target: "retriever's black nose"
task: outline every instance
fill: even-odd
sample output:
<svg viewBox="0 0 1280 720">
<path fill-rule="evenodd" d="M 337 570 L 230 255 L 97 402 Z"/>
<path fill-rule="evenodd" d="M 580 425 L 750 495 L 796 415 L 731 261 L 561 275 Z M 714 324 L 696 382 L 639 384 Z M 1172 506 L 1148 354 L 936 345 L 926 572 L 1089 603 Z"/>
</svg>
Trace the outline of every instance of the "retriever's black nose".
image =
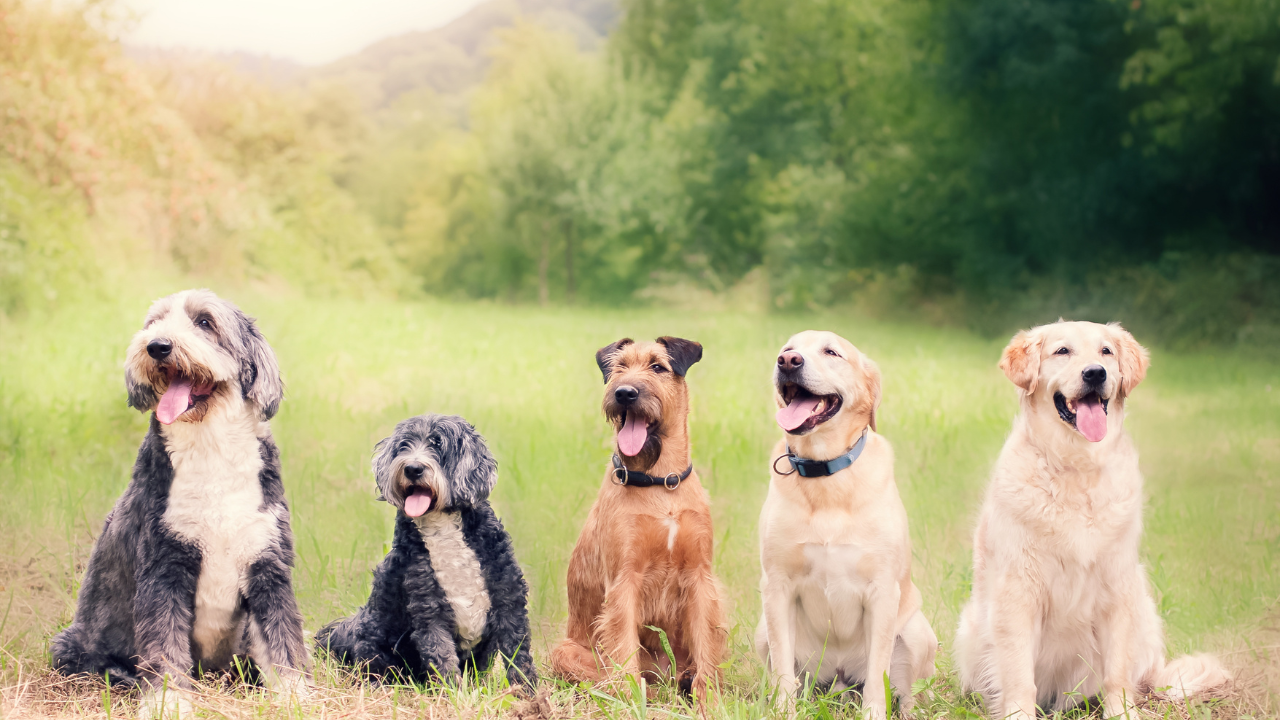
<svg viewBox="0 0 1280 720">
<path fill-rule="evenodd" d="M 628 405 L 635 402 L 638 399 L 639 393 L 635 387 L 624 385 L 619 387 L 615 391 L 615 399 L 619 404 Z"/>
<path fill-rule="evenodd" d="M 804 363 L 804 358 L 800 353 L 793 351 L 785 351 L 778 356 L 777 362 L 779 369 L 786 371 L 795 370 L 801 367 Z"/>
<path fill-rule="evenodd" d="M 154 359 L 161 360 L 169 356 L 172 350 L 172 343 L 168 339 L 158 338 L 151 341 L 147 346 L 147 353 Z"/>
<path fill-rule="evenodd" d="M 415 481 L 421 479 L 424 473 L 425 468 L 422 464 L 413 463 L 411 464 L 407 464 L 404 468 L 404 474 L 407 479 Z"/>
<path fill-rule="evenodd" d="M 1082 377 L 1085 383 L 1092 385 L 1100 385 L 1105 382 L 1107 376 L 1106 369 L 1101 365 L 1095 364 L 1086 367 L 1082 372 Z"/>
</svg>

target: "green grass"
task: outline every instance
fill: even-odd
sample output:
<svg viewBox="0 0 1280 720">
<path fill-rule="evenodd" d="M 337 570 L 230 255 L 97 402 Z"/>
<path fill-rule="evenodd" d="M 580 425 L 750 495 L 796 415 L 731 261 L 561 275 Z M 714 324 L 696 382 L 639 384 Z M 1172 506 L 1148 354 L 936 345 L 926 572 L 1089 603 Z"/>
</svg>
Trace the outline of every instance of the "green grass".
<svg viewBox="0 0 1280 720">
<path fill-rule="evenodd" d="M 492 500 L 512 535 L 529 583 L 540 658 L 555 639 L 565 616 L 564 576 L 571 548 L 601 481 L 611 434 L 599 410 L 602 388 L 594 350 L 620 337 L 651 338 L 664 333 L 696 339 L 705 346 L 704 360 L 691 369 L 693 456 L 711 498 L 716 532 L 716 568 L 730 595 L 738 677 L 748 686 L 756 667 L 746 655 L 746 639 L 759 616 L 756 523 L 767 488 L 768 451 L 777 437 L 769 379 L 775 352 L 792 332 L 817 327 L 842 333 L 881 365 L 885 383 L 879 430 L 895 445 L 898 480 L 911 520 L 916 576 L 932 624 L 946 648 L 969 590 L 970 534 L 987 476 L 1016 410 L 1015 391 L 995 366 L 1003 344 L 955 330 L 888 324 L 842 314 L 791 316 L 659 310 L 542 309 L 480 304 L 310 301 L 230 294 L 254 317 L 278 354 L 287 386 L 286 401 L 272 426 L 281 450 L 299 557 L 294 580 L 309 632 L 364 602 L 372 569 L 389 543 L 393 512 L 376 497 L 368 465 L 373 445 L 403 417 L 428 411 L 462 414 L 485 435 L 500 464 L 500 479 Z M 147 419 L 126 407 L 121 365 L 125 347 L 152 298 L 139 295 L 0 324 L 0 641 L 4 677 L 11 681 L 16 662 L 39 666 L 49 636 L 72 617 L 76 579 L 107 510 L 125 486 Z M 1173 651 L 1235 649 L 1275 610 L 1280 580 L 1280 369 L 1264 360 L 1232 355 L 1175 355 L 1156 350 L 1150 375 L 1129 403 L 1128 427 L 1140 448 L 1149 497 L 1144 547 Z"/>
</svg>

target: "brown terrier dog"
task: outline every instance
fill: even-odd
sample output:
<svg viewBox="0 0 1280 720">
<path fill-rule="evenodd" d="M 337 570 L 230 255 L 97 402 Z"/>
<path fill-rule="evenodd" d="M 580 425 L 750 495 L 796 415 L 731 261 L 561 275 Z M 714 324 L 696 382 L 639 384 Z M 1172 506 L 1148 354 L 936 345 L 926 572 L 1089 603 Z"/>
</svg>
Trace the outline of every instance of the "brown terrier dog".
<svg viewBox="0 0 1280 720">
<path fill-rule="evenodd" d="M 617 431 L 617 450 L 572 555 L 568 572 L 568 636 L 550 655 L 552 673 L 572 682 L 597 681 L 608 677 L 615 668 L 631 676 L 679 677 L 679 688 L 705 702 L 710 688 L 718 683 L 727 639 L 720 586 L 712 571 L 713 538 L 708 496 L 692 469 L 687 419 L 689 404 L 685 373 L 703 355 L 700 343 L 663 336 L 653 343 L 636 343 L 626 338 L 603 348 L 595 355 L 607 386 L 602 409 Z M 647 626 L 661 627 L 668 637 L 677 667 L 672 668 L 659 635 Z"/>
</svg>

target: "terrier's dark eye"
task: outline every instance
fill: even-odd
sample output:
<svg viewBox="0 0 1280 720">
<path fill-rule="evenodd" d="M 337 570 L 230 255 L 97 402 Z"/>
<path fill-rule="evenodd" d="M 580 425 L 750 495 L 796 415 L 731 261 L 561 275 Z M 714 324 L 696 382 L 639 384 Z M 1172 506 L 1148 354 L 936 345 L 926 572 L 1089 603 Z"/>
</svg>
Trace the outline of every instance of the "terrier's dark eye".
<svg viewBox="0 0 1280 720">
<path fill-rule="evenodd" d="M 667 372 L 666 368 L 660 364 L 654 363 L 651 367 L 652 371 L 659 374 Z"/>
<path fill-rule="evenodd" d="M 1111 355 L 1113 354 L 1110 348 L 1106 347 L 1105 346 L 1102 350 L 1102 354 L 1105 355 Z"/>
<path fill-rule="evenodd" d="M 1070 355 L 1070 350 L 1066 347 L 1062 347 L 1055 351 L 1054 355 Z"/>
<path fill-rule="evenodd" d="M 825 354 L 835 357 L 841 357 L 838 352 L 830 348 L 824 350 Z"/>
</svg>

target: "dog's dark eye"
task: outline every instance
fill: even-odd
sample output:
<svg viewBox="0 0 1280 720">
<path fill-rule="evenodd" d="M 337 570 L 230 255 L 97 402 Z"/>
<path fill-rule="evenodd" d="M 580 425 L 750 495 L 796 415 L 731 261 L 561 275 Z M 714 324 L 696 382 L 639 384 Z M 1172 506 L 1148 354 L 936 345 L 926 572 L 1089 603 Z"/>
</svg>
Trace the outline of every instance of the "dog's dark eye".
<svg viewBox="0 0 1280 720">
<path fill-rule="evenodd" d="M 396 454 L 399 454 L 407 452 L 412 448 L 409 442 L 406 441 L 399 444 L 396 449 Z"/>
<path fill-rule="evenodd" d="M 659 374 L 667 372 L 666 368 L 660 364 L 654 363 L 651 367 L 652 371 Z"/>
<path fill-rule="evenodd" d="M 1062 347 L 1055 351 L 1054 355 L 1070 355 L 1070 350 L 1066 347 Z"/>
<path fill-rule="evenodd" d="M 840 357 L 839 353 L 832 349 L 828 348 L 823 352 L 828 355 L 835 357 Z"/>
<path fill-rule="evenodd" d="M 1105 346 L 1102 350 L 1102 354 L 1105 355 L 1111 355 L 1113 354 L 1110 348 L 1106 347 Z"/>
<path fill-rule="evenodd" d="M 442 442 L 439 436 L 433 435 L 428 438 L 428 444 L 433 448 L 441 448 Z"/>
<path fill-rule="evenodd" d="M 210 319 L 206 317 L 202 317 L 197 319 L 196 324 L 197 326 L 207 330 L 212 328 L 212 324 Z"/>
</svg>

